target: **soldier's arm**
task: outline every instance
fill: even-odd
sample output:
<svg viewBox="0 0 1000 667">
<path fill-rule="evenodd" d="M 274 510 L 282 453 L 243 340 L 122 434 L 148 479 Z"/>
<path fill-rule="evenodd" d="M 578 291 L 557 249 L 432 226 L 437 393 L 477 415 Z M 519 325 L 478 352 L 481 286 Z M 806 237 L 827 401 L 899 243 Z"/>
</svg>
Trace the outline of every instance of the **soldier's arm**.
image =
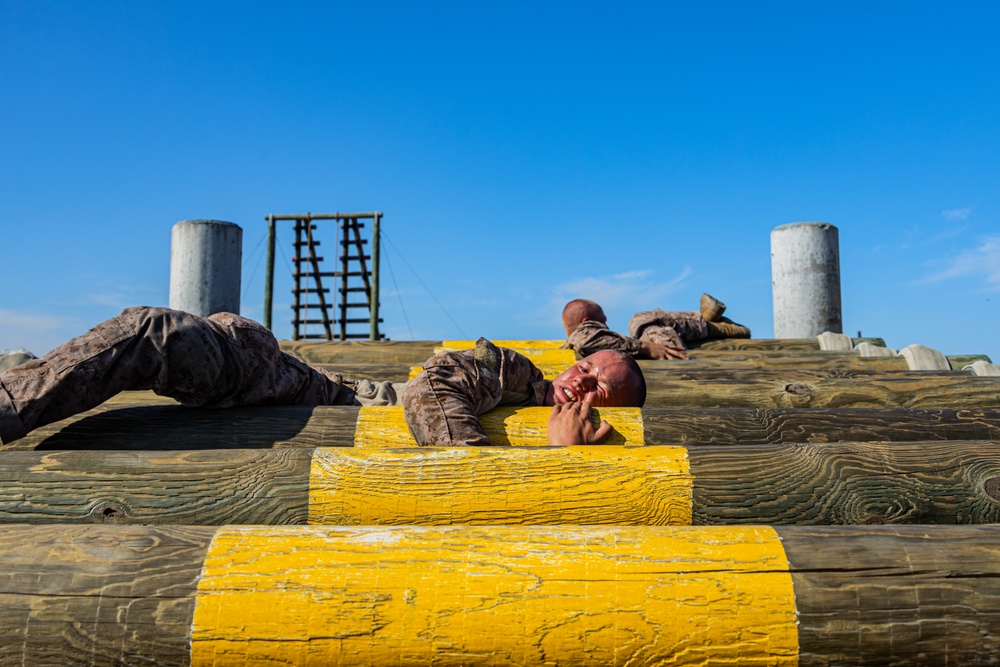
<svg viewBox="0 0 1000 667">
<path fill-rule="evenodd" d="M 567 345 L 573 349 L 582 357 L 588 356 L 596 352 L 604 350 L 617 350 L 635 357 L 640 356 L 642 349 L 642 343 L 638 340 L 615 332 L 602 323 L 591 321 L 585 321 L 570 336 L 567 341 Z"/>
<path fill-rule="evenodd" d="M 541 373 L 524 357 L 510 350 L 499 348 L 481 338 L 474 350 L 438 354 L 425 363 L 422 372 L 408 384 L 403 393 L 403 403 L 406 423 L 419 446 L 489 445 L 490 441 L 479 423 L 478 416 L 498 405 L 507 393 L 529 395 L 532 382 L 541 380 Z"/>
</svg>

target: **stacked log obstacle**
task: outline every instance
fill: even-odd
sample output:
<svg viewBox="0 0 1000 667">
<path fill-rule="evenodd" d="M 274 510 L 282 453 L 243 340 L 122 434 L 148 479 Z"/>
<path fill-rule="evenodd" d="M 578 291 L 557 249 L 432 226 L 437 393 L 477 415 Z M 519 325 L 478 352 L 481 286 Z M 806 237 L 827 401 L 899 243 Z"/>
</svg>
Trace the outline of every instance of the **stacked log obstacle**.
<svg viewBox="0 0 1000 667">
<path fill-rule="evenodd" d="M 200 450 L 181 452 L 4 452 L 0 460 L 0 523 L 102 522 L 207 525 L 245 524 L 396 525 L 672 525 L 743 524 L 804 525 L 899 523 L 951 524 L 1000 522 L 1000 441 L 950 441 L 939 443 L 848 443 L 675 447 L 666 446 L 626 447 L 621 446 L 359 449 Z"/>
<path fill-rule="evenodd" d="M 0 453 L 0 524 L 0 556 L 0 665 L 261 664 L 919 664 L 995 664 L 1000 632 L 1000 525 L 944 525 L 1000 522 L 1000 381 L 961 370 L 977 356 L 933 358 L 927 365 L 873 343 L 825 336 L 809 341 L 706 341 L 684 362 L 643 362 L 651 400 L 644 409 L 595 411 L 616 426 L 608 445 L 555 448 L 546 446 L 547 408 L 493 411 L 481 418 L 495 448 L 415 448 L 398 408 L 296 407 L 190 410 L 145 392 L 129 392 L 86 414 L 38 430 Z M 411 368 L 454 341 L 413 343 L 282 344 L 349 377 L 405 381 Z M 549 340 L 525 348 L 551 377 L 573 362 Z"/>
<path fill-rule="evenodd" d="M 127 405 L 109 404 L 33 431 L 27 437 L 2 446 L 10 450 L 183 450 L 225 448 L 399 447 L 416 445 L 406 428 L 401 408 L 364 408 L 340 406 L 268 406 L 214 410 L 185 408 L 175 405 Z M 626 444 L 624 433 L 642 432 L 641 442 L 634 436 L 629 443 L 689 446 L 815 443 L 845 441 L 1000 440 L 1000 408 L 880 409 L 854 408 L 644 408 L 593 410 L 592 419 L 607 418 L 618 430 L 612 434 L 609 444 Z M 481 419 L 492 443 L 525 446 L 547 445 L 546 426 L 550 408 L 496 409 Z"/>
<path fill-rule="evenodd" d="M 1000 526 L 703 527 L 561 526 L 542 529 L 522 527 L 262 527 L 18 526 L 0 526 L 0 662 L 5 664 L 64 665 L 431 664 L 522 665 L 744 664 L 749 665 L 995 665 L 1000 636 Z"/>
</svg>

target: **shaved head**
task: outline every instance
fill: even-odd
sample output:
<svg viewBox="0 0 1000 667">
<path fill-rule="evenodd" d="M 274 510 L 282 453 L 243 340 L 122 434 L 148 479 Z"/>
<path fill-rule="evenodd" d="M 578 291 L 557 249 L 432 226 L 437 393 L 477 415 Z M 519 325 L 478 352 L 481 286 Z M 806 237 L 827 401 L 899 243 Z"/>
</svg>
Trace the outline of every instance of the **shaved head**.
<svg viewBox="0 0 1000 667">
<path fill-rule="evenodd" d="M 574 299 L 566 304 L 563 310 L 562 317 L 562 324 L 568 338 L 584 321 L 595 321 L 606 324 L 607 319 L 600 305 L 593 301 L 585 299 Z"/>
</svg>

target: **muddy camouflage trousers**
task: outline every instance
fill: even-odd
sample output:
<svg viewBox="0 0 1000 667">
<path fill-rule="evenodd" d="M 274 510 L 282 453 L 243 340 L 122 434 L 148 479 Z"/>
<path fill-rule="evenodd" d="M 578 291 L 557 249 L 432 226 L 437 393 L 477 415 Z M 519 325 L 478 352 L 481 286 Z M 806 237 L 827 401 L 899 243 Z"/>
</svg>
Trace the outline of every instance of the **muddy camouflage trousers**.
<svg viewBox="0 0 1000 667">
<path fill-rule="evenodd" d="M 227 407 L 265 405 L 389 405 L 397 403 L 396 393 L 403 385 L 345 380 L 335 373 L 315 368 L 280 350 L 272 333 L 260 324 L 234 314 L 220 313 L 206 318 L 164 308 L 132 307 L 38 359 L 31 360 L 0 375 L 0 443 L 15 440 L 36 428 L 93 408 L 124 390 L 150 390 L 191 407 Z"/>
<path fill-rule="evenodd" d="M 637 339 L 684 349 L 685 343 L 702 340 L 708 337 L 707 323 L 698 311 L 666 311 L 659 309 L 636 313 L 631 319 L 628 326 L 629 335 Z"/>
</svg>

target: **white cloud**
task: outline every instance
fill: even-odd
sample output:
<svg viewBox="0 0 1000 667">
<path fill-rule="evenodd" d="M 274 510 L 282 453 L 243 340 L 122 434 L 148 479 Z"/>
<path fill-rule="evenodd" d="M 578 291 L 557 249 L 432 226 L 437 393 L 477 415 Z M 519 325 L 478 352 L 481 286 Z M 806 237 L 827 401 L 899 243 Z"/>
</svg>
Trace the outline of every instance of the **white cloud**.
<svg viewBox="0 0 1000 667">
<path fill-rule="evenodd" d="M 553 290 L 554 294 L 550 302 L 556 312 L 561 312 L 564 305 L 570 300 L 576 298 L 588 298 L 601 304 L 605 311 L 621 309 L 649 309 L 651 303 L 657 303 L 667 295 L 676 292 L 680 286 L 692 273 L 691 267 L 685 267 L 678 275 L 666 281 L 658 282 L 652 279 L 655 272 L 650 270 L 640 270 L 606 276 L 582 278 L 555 286 Z"/>
<path fill-rule="evenodd" d="M 1000 289 L 1000 235 L 985 237 L 978 247 L 965 251 L 950 259 L 946 268 L 922 279 L 918 283 L 924 283 L 941 282 L 947 280 L 963 277 L 982 277 L 985 281 L 987 289 Z"/>
<path fill-rule="evenodd" d="M 971 205 L 963 208 L 946 210 L 942 211 L 942 216 L 945 220 L 952 221 L 964 220 L 968 218 L 972 211 L 973 207 Z"/>
</svg>

